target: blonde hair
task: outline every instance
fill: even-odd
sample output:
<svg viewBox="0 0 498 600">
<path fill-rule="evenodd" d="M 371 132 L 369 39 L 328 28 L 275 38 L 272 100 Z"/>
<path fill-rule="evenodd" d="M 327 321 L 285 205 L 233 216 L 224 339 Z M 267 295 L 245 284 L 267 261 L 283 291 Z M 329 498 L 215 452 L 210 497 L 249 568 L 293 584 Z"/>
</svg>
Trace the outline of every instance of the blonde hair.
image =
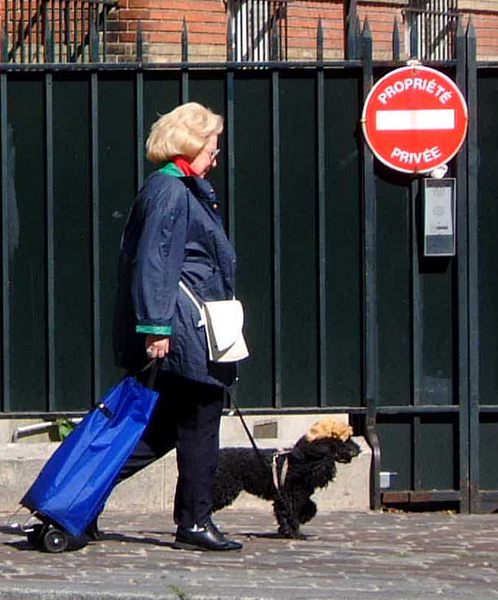
<svg viewBox="0 0 498 600">
<path fill-rule="evenodd" d="M 183 156 L 191 159 L 195 158 L 204 147 L 211 136 L 221 134 L 223 127 L 223 118 L 202 105 L 194 102 L 190 102 L 179 106 L 170 112 L 161 116 L 152 126 L 146 144 L 146 156 L 152 163 L 163 163 L 177 156 Z"/>
</svg>

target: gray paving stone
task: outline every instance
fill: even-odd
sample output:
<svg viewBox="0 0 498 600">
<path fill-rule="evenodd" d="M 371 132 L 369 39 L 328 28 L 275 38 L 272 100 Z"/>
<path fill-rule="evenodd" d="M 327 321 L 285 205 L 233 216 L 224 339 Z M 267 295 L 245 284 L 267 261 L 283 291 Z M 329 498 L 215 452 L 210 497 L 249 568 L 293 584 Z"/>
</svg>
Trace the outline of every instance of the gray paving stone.
<svg viewBox="0 0 498 600">
<path fill-rule="evenodd" d="M 494 515 L 454 515 L 446 513 L 320 513 L 303 529 L 309 538 L 305 540 L 282 540 L 275 536 L 276 528 L 270 511 L 237 511 L 229 509 L 217 514 L 220 524 L 233 537 L 244 542 L 244 551 L 234 553 L 207 553 L 173 550 L 174 525 L 166 514 L 141 514 L 105 513 L 101 523 L 106 533 L 105 541 L 90 544 L 79 551 L 53 555 L 35 551 L 19 533 L 6 528 L 8 514 L 0 516 L 0 589 L 1 599 L 110 600 L 130 600 L 154 598 L 161 600 L 362 600 L 370 599 L 401 600 L 449 598 L 453 600 L 498 598 L 498 517 Z"/>
</svg>

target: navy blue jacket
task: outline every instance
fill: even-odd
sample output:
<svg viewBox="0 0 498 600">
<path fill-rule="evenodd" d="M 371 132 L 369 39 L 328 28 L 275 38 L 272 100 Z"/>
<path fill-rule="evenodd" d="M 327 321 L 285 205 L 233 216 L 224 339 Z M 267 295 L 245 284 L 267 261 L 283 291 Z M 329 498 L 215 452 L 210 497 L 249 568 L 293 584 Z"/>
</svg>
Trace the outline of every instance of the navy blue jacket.
<svg viewBox="0 0 498 600">
<path fill-rule="evenodd" d="M 229 386 L 235 380 L 236 368 L 234 364 L 217 364 L 209 361 L 204 326 L 198 327 L 200 316 L 198 310 L 178 284 L 181 278 L 197 297 L 205 301 L 231 299 L 234 295 L 236 262 L 234 251 L 225 233 L 217 208 L 217 200 L 213 188 L 207 180 L 197 177 L 176 177 L 157 171 L 149 176 L 131 208 L 122 238 L 120 253 L 117 298 L 114 317 L 114 347 L 118 365 L 134 372 L 146 365 L 145 336 L 149 334 L 170 335 L 170 353 L 161 363 L 161 369 L 173 372 L 190 379 L 209 384 Z"/>
</svg>

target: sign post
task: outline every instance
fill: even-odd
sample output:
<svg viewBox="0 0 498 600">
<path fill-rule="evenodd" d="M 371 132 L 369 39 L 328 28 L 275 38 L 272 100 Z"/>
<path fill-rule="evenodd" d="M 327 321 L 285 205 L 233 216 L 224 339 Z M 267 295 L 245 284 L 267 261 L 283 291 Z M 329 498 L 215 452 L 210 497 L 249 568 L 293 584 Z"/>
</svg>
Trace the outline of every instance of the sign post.
<svg viewBox="0 0 498 600">
<path fill-rule="evenodd" d="M 415 174 L 429 173 L 448 162 L 458 151 L 463 143 L 467 131 L 468 117 L 465 99 L 456 85 L 451 79 L 437 70 L 424 66 L 414 65 L 393 70 L 375 83 L 365 101 L 362 116 L 362 125 L 365 138 L 375 156 L 384 164 L 398 171 Z"/>
</svg>

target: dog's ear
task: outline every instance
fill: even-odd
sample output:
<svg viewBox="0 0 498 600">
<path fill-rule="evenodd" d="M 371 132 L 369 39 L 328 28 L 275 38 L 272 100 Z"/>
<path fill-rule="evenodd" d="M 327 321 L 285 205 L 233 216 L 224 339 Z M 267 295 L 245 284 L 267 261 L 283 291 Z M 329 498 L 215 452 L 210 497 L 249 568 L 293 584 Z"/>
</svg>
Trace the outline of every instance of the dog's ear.
<svg viewBox="0 0 498 600">
<path fill-rule="evenodd" d="M 310 442 L 303 438 L 302 443 L 296 444 L 291 453 L 296 459 L 303 461 L 320 461 L 326 457 L 334 453 L 333 447 L 335 444 L 332 438 L 324 439 L 320 439 Z"/>
</svg>

